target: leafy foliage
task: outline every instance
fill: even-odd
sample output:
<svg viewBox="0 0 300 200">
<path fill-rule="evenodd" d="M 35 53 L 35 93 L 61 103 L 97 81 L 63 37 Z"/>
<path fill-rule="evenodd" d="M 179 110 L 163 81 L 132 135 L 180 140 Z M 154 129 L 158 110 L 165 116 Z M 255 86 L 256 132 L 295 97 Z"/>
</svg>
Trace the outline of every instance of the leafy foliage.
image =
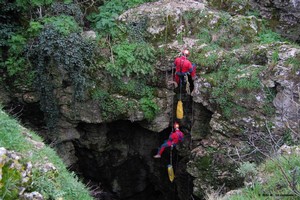
<svg viewBox="0 0 300 200">
<path fill-rule="evenodd" d="M 60 33 L 64 35 L 67 35 L 73 32 L 79 32 L 80 30 L 80 29 L 77 23 L 74 19 L 73 17 L 65 15 L 61 15 L 59 16 L 44 18 L 43 21 L 46 25 L 50 25 L 51 26 L 55 29 Z"/>
<path fill-rule="evenodd" d="M 32 21 L 29 24 L 29 28 L 27 30 L 28 34 L 30 37 L 34 37 L 38 36 L 40 32 L 41 32 L 44 27 L 42 24 L 43 23 Z"/>
<path fill-rule="evenodd" d="M 58 118 L 58 109 L 55 96 L 54 97 L 53 91 L 55 87 L 54 78 L 56 72 L 68 74 L 68 80 L 66 76 L 67 82 L 71 82 L 75 91 L 74 96 L 76 100 L 81 100 L 83 97 L 85 83 L 84 70 L 91 64 L 93 57 L 93 46 L 90 42 L 86 41 L 77 33 L 72 33 L 67 36 L 61 34 L 57 29 L 52 26 L 45 26 L 44 30 L 41 33 L 36 41 L 28 49 L 29 58 L 33 66 L 36 66 L 36 87 L 40 94 L 41 102 L 41 108 L 44 113 L 49 128 L 53 128 Z"/>
<path fill-rule="evenodd" d="M 97 14 L 95 13 L 90 16 L 89 17 L 90 20 L 95 23 L 95 26 L 97 30 L 98 31 L 104 36 L 109 35 L 113 37 L 115 37 L 121 34 L 122 34 L 119 26 L 117 22 L 117 17 L 124 11 L 128 9 L 148 1 L 144 0 L 125 0 L 121 1 L 117 0 L 112 0 L 110 1 L 106 1 L 103 6 L 101 6 L 97 9 L 99 10 Z"/>
<path fill-rule="evenodd" d="M 144 115 L 147 120 L 153 120 L 156 114 L 158 113 L 159 109 L 157 105 L 153 100 L 154 96 L 154 89 L 146 85 L 144 80 L 131 80 L 126 83 L 119 79 L 114 79 L 113 81 L 114 83 L 111 88 L 106 90 L 98 88 L 92 91 L 91 95 L 93 99 L 98 101 L 101 109 L 101 116 L 103 116 L 105 120 L 117 119 L 117 118 L 126 114 L 129 114 L 136 111 L 141 109 L 143 111 Z M 125 96 L 120 98 L 120 95 Z"/>
<path fill-rule="evenodd" d="M 237 172 L 243 177 L 245 177 L 251 175 L 255 175 L 257 172 L 256 165 L 255 163 L 251 163 L 248 161 L 246 162 L 241 163 L 239 169 L 238 167 Z"/>
<path fill-rule="evenodd" d="M 267 44 L 275 42 L 282 41 L 282 40 L 281 36 L 277 33 L 272 31 L 273 30 L 266 29 L 260 33 L 258 37 L 258 41 L 263 44 Z"/>
<path fill-rule="evenodd" d="M 24 49 L 28 40 L 25 38 L 20 34 L 15 34 L 11 36 L 11 37 L 7 42 L 7 44 L 9 48 L 7 52 L 7 54 L 8 58 L 2 63 L 2 66 L 0 64 L 0 69 L 1 67 L 6 71 L 7 76 L 3 77 L 5 81 L 11 85 L 15 86 L 17 87 L 21 85 L 26 86 L 31 86 L 34 75 L 33 70 L 32 72 L 31 67 L 26 59 L 24 55 L 25 55 Z"/>
<path fill-rule="evenodd" d="M 249 73 L 247 69 L 248 67 L 247 65 L 243 65 L 234 61 L 229 57 L 222 64 L 222 65 L 218 71 L 208 74 L 205 76 L 214 86 L 212 89 L 212 99 L 213 97 L 220 107 L 225 117 L 230 117 L 233 110 L 240 112 L 246 109 L 240 108 L 234 103 L 237 96 L 243 94 L 243 98 L 251 99 L 252 97 L 249 91 L 258 90 L 261 86 L 259 75 L 260 71 L 264 68 L 259 68 L 251 69 L 251 75 L 245 75 Z"/>
<path fill-rule="evenodd" d="M 15 75 L 17 72 L 22 71 L 23 66 L 25 65 L 25 61 L 23 57 L 19 57 L 20 54 L 22 54 L 23 48 L 24 47 L 26 43 L 26 39 L 21 35 L 13 35 L 9 41 L 8 42 L 10 47 L 9 51 L 12 55 L 5 63 L 7 66 L 8 75 L 11 76 Z"/>
<path fill-rule="evenodd" d="M 141 98 L 140 101 L 141 107 L 144 113 L 146 119 L 150 121 L 154 119 L 154 118 L 158 112 L 159 110 L 159 108 L 155 102 L 152 101 L 154 100 L 147 98 Z"/>
<path fill-rule="evenodd" d="M 111 92 L 121 94 L 128 97 L 135 98 L 149 97 L 153 97 L 154 90 L 155 89 L 151 87 L 147 85 L 146 85 L 145 81 L 141 79 L 131 80 L 126 83 L 125 84 L 123 80 L 117 79 L 115 81 L 114 79 L 114 84 L 112 85 Z"/>
<path fill-rule="evenodd" d="M 19 26 L 18 26 L 16 21 L 18 20 L 15 18 L 19 16 L 19 11 L 16 5 L 10 2 L 3 0 L 1 1 L 0 2 L 1 11 L 0 16 L 0 47 L 7 45 L 7 41 L 13 33 L 19 29 Z"/>
<path fill-rule="evenodd" d="M 98 88 L 92 92 L 92 97 L 93 99 L 98 101 L 101 109 L 101 115 L 104 119 L 105 120 L 114 120 L 125 114 L 131 109 L 133 109 L 133 107 L 131 107 L 135 104 L 129 100 L 127 100 L 120 98 L 116 98 L 109 93 L 105 90 L 101 89 Z"/>
<path fill-rule="evenodd" d="M 78 4 L 70 3 L 68 3 L 54 2 L 51 6 L 47 11 L 48 12 L 53 16 L 57 16 L 58 17 L 62 15 L 62 16 L 66 16 L 66 15 L 74 18 L 76 22 L 80 25 L 83 25 L 83 19 L 84 17 L 82 12 Z"/>
<path fill-rule="evenodd" d="M 128 76 L 135 74 L 138 75 L 142 75 L 153 74 L 154 70 L 151 64 L 153 63 L 155 58 L 154 55 L 154 48 L 146 43 L 140 44 L 134 43 L 130 43 L 127 41 L 125 41 L 120 44 L 114 46 L 113 51 L 115 55 L 113 61 L 112 59 L 110 63 L 106 65 L 105 69 L 113 76 L 120 78 L 125 75 Z"/>
<path fill-rule="evenodd" d="M 262 196 L 270 196 L 276 194 L 276 196 L 287 195 L 284 199 L 299 199 L 299 192 L 300 187 L 299 182 L 299 168 L 300 162 L 299 157 L 295 152 L 290 155 L 282 156 L 278 156 L 265 160 L 267 161 L 256 168 L 260 171 L 261 176 L 264 180 L 262 184 L 259 178 L 254 182 L 252 187 L 247 187 L 242 190 L 241 193 L 230 196 L 229 200 L 241 200 L 262 199 Z"/>
<path fill-rule="evenodd" d="M 40 6 L 49 5 L 54 1 L 52 0 L 16 0 L 16 4 L 22 8 L 26 10 L 33 7 Z"/>
</svg>

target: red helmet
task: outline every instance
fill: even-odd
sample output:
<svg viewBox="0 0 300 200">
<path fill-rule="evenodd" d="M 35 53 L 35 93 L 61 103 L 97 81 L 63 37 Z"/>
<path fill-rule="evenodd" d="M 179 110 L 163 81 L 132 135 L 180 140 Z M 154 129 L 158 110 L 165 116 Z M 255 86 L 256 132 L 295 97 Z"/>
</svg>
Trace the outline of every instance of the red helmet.
<svg viewBox="0 0 300 200">
<path fill-rule="evenodd" d="M 190 53 L 189 50 L 186 49 L 182 51 L 182 54 L 187 57 L 191 54 Z"/>
<path fill-rule="evenodd" d="M 174 126 L 175 130 L 177 128 L 179 128 L 179 123 L 175 122 L 173 126 Z"/>
</svg>

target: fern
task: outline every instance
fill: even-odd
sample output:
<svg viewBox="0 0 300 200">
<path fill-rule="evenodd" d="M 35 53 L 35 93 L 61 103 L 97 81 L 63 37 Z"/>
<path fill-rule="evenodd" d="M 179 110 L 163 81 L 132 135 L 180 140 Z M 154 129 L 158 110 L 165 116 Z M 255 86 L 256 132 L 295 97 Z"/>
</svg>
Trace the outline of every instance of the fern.
<svg viewBox="0 0 300 200">
<path fill-rule="evenodd" d="M 110 1 L 106 1 L 102 7 L 101 5 L 98 9 L 98 13 L 94 13 L 89 16 L 88 17 L 89 20 L 95 23 L 95 27 L 100 33 L 103 36 L 110 35 L 108 36 L 116 37 L 122 33 L 118 24 L 117 21 L 118 16 L 124 11 L 128 9 L 143 3 L 151 1 L 149 0 L 121 0 L 123 1 L 116 0 L 112 0 Z"/>
<path fill-rule="evenodd" d="M 125 75 L 129 77 L 134 74 L 137 75 L 142 75 L 151 74 L 155 71 L 152 66 L 155 58 L 154 53 L 154 48 L 148 44 L 129 43 L 127 40 L 117 45 L 113 46 L 114 58 L 110 63 L 106 65 L 105 69 L 113 76 L 119 78 Z"/>
</svg>

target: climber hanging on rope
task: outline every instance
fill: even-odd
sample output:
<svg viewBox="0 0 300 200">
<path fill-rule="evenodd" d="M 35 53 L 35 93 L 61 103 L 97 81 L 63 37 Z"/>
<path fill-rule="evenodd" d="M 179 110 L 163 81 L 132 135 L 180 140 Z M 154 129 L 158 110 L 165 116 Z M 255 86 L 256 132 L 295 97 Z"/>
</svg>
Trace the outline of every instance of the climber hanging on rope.
<svg viewBox="0 0 300 200">
<path fill-rule="evenodd" d="M 196 78 L 196 65 L 191 63 L 188 59 L 188 58 L 190 54 L 189 50 L 186 49 L 181 52 L 181 56 L 177 57 L 174 62 L 174 64 L 176 71 L 175 76 L 175 80 L 178 85 L 181 84 L 181 85 L 187 83 L 187 79 L 189 79 L 189 84 L 193 86 L 193 82 Z"/>
<path fill-rule="evenodd" d="M 176 121 L 174 124 L 174 129 L 175 129 L 170 135 L 168 139 L 163 143 L 159 149 L 157 154 L 153 157 L 156 158 L 161 158 L 161 156 L 166 147 L 173 147 L 180 142 L 182 142 L 184 138 L 184 134 L 179 130 L 179 125 Z"/>
</svg>

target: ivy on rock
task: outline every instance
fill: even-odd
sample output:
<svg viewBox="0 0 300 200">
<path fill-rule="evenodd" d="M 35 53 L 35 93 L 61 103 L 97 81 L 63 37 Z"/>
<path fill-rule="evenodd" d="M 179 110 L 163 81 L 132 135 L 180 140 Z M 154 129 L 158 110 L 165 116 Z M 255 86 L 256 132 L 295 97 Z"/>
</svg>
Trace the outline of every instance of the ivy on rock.
<svg viewBox="0 0 300 200">
<path fill-rule="evenodd" d="M 84 92 L 86 77 L 85 79 L 84 72 L 91 63 L 93 59 L 94 46 L 88 41 L 81 37 L 80 33 L 70 33 L 69 35 L 63 34 L 52 26 L 47 24 L 36 40 L 27 49 L 30 62 L 36 69 L 36 77 L 35 82 L 36 88 L 40 95 L 40 100 L 41 108 L 44 113 L 48 128 L 54 128 L 59 116 L 58 106 L 54 91 L 59 86 L 57 82 L 60 78 L 58 76 L 62 77 L 60 81 L 70 82 L 74 88 L 74 96 L 75 100 L 82 100 Z"/>
</svg>

